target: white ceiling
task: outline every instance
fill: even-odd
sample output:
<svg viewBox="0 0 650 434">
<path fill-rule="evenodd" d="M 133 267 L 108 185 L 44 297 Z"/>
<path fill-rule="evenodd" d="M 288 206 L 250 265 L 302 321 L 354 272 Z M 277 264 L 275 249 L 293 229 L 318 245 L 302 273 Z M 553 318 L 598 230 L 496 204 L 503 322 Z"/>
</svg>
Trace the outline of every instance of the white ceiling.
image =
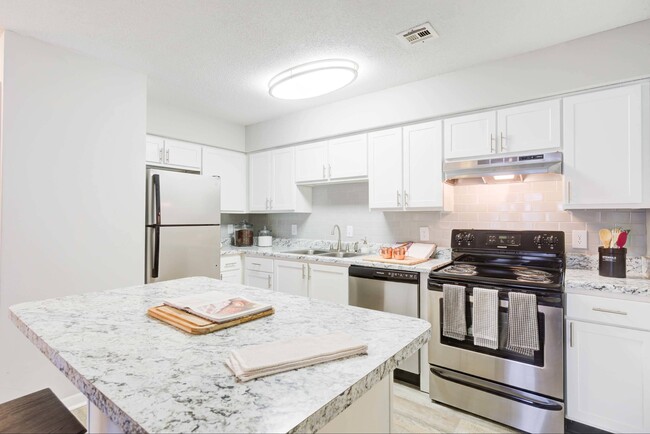
<svg viewBox="0 0 650 434">
<path fill-rule="evenodd" d="M 251 124 L 303 109 L 371 92 L 497 59 L 515 55 L 650 18 L 650 0 L 285 0 L 0 0 L 0 27 L 27 35 L 148 74 L 150 99 L 184 107 L 242 124 Z M 308 100 L 296 101 L 276 100 L 268 95 L 267 81 L 280 71 L 305 62 L 332 57 L 352 59 L 360 65 L 358 78 L 352 85 L 331 94 Z M 394 35 L 426 21 L 430 21 L 441 37 L 416 47 L 405 48 Z"/>
</svg>

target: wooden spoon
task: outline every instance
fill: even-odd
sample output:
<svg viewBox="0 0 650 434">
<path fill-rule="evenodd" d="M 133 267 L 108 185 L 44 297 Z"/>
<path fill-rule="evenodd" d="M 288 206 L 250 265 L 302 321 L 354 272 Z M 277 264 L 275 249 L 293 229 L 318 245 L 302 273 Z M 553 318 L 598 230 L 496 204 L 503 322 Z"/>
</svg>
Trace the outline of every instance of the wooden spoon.
<svg viewBox="0 0 650 434">
<path fill-rule="evenodd" d="M 604 248 L 609 248 L 612 238 L 612 234 L 610 230 L 604 228 L 599 230 L 599 236 L 602 244 Z"/>
</svg>

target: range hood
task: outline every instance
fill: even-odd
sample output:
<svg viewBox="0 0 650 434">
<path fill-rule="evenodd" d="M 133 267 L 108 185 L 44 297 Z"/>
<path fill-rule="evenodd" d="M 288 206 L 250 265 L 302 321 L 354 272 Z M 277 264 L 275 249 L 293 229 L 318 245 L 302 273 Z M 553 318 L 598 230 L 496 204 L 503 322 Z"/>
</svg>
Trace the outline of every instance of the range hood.
<svg viewBox="0 0 650 434">
<path fill-rule="evenodd" d="M 562 174 L 562 152 L 553 152 L 551 153 L 541 153 L 525 155 L 466 160 L 445 162 L 443 166 L 446 183 L 454 185 L 460 183 L 464 184 L 489 183 L 523 181 L 526 175 L 535 174 Z"/>
</svg>

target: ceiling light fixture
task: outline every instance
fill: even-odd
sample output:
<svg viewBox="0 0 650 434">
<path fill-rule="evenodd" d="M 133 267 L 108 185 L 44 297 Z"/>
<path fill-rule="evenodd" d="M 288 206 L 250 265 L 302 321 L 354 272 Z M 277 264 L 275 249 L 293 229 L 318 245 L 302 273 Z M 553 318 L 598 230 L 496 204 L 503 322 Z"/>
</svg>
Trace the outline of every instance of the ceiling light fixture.
<svg viewBox="0 0 650 434">
<path fill-rule="evenodd" d="M 284 99 L 302 99 L 314 97 L 329 93 L 344 87 L 351 83 L 356 79 L 358 71 L 358 65 L 353 61 L 342 59 L 330 59 L 311 62 L 294 67 L 280 73 L 272 78 L 269 83 L 269 94 L 275 98 Z"/>
</svg>

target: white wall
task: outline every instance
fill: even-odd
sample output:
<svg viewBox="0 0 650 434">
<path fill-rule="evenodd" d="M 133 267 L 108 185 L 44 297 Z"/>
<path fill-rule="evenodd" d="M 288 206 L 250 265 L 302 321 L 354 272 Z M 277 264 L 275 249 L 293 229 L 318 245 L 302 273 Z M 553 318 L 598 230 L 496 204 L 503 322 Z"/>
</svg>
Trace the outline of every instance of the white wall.
<svg viewBox="0 0 650 434">
<path fill-rule="evenodd" d="M 514 57 L 485 64 L 303 111 L 246 127 L 246 150 L 251 151 L 403 123 L 498 105 L 506 104 L 553 95 L 650 75 L 650 19 L 641 22 Z"/>
<path fill-rule="evenodd" d="M 150 99 L 147 102 L 147 133 L 207 145 L 240 151 L 245 151 L 245 129 L 243 125 L 235 124 L 196 112 L 189 111 L 183 108 L 173 106 Z"/>
<path fill-rule="evenodd" d="M 62 398 L 78 392 L 8 320 L 7 306 L 22 302 L 144 283 L 144 139 L 146 132 L 146 77 L 12 32 L 6 32 L 4 44 L 4 76 L 1 184 L 2 189 L 0 249 L 0 402 L 49 386 Z"/>
</svg>

